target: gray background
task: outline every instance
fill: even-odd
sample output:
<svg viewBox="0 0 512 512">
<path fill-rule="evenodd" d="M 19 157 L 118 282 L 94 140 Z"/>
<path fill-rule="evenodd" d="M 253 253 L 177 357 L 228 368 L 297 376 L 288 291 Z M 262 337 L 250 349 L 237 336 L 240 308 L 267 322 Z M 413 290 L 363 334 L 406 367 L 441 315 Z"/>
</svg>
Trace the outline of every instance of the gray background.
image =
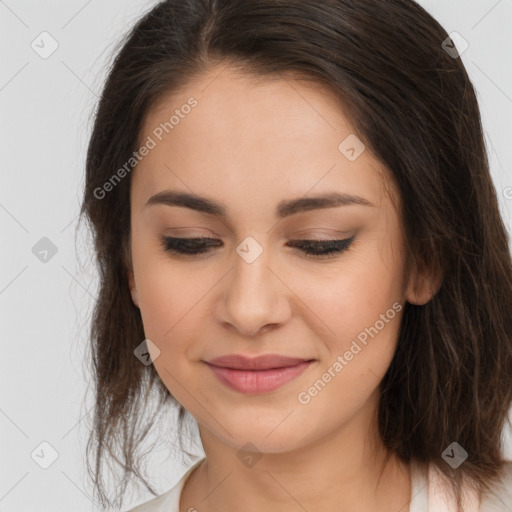
<svg viewBox="0 0 512 512">
<path fill-rule="evenodd" d="M 91 393 L 87 393 L 87 372 L 84 364 L 87 328 L 97 284 L 90 243 L 83 231 L 74 237 L 83 182 L 84 158 L 94 108 L 105 74 L 105 63 L 118 39 L 155 1 L 69 0 L 65 1 L 0 0 L 0 126 L 1 156 L 0 223 L 2 230 L 0 293 L 2 354 L 0 372 L 0 511 L 96 511 L 85 476 L 84 453 Z M 512 206 L 512 75 L 510 67 L 512 0 L 424 0 L 419 2 L 437 18 L 449 33 L 457 30 L 470 44 L 462 58 L 478 92 L 495 185 L 499 193 L 503 215 L 510 231 Z M 175 460 L 154 463 L 154 485 L 162 492 L 177 480 L 184 468 Z M 58 49 L 44 60 L 30 45 L 45 30 L 58 42 Z M 37 243 L 48 249 L 48 241 L 39 241 L 46 236 L 57 251 L 43 262 L 32 252 Z M 50 461 L 52 449 L 39 444 L 47 441 L 59 455 L 47 470 L 39 466 Z M 133 497 L 133 503 L 150 498 L 147 494 Z M 512 442 L 507 442 L 507 457 L 512 458 Z M 51 48 L 47 38 L 44 49 Z"/>
</svg>

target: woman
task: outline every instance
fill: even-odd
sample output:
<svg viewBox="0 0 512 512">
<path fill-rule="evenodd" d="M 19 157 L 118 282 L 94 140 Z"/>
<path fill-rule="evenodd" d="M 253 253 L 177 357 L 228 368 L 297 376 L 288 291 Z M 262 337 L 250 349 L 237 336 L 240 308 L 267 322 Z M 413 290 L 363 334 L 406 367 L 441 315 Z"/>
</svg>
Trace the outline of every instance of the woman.
<svg viewBox="0 0 512 512">
<path fill-rule="evenodd" d="M 333 0 L 329 2 L 170 0 L 158 4 L 135 25 L 113 62 L 99 105 L 87 155 L 86 184 L 82 212 L 92 224 L 102 283 L 91 330 L 97 394 L 94 430 L 88 448 L 95 448 L 94 481 L 102 504 L 109 505 L 101 469 L 105 458 L 115 460 L 124 471 L 116 502 L 121 506 L 129 476 L 134 475 L 156 494 L 141 472 L 139 448 L 163 408 L 178 404 L 180 423 L 187 412 L 196 418 L 204 454 L 170 491 L 132 510 L 142 512 L 258 510 L 457 511 L 512 511 L 512 466 L 502 458 L 500 437 L 512 398 L 512 266 L 507 237 L 490 176 L 474 89 L 446 31 L 420 7 L 410 0 Z M 145 408 L 157 403 L 153 416 Z"/>
</svg>

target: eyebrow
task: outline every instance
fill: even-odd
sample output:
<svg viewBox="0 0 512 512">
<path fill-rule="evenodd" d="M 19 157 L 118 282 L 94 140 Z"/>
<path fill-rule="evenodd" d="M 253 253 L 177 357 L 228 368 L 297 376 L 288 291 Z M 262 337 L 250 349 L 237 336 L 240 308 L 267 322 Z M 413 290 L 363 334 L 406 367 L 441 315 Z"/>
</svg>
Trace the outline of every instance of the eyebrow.
<svg viewBox="0 0 512 512">
<path fill-rule="evenodd" d="M 332 192 L 327 194 L 313 196 L 281 201 L 276 208 L 276 217 L 283 218 L 296 214 L 313 210 L 352 205 L 359 205 L 372 207 L 376 206 L 369 201 L 361 197 L 348 194 Z M 224 218 L 228 218 L 228 210 L 225 205 L 208 198 L 194 194 L 169 190 L 165 190 L 150 197 L 145 206 L 156 205 L 179 206 Z"/>
</svg>

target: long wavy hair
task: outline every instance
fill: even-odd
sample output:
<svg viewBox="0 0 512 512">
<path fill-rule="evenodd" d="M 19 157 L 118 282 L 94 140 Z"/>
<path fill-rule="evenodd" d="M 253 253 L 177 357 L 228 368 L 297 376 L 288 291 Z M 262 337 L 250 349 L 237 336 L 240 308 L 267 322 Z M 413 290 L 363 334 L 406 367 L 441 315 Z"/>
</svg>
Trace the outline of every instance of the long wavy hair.
<svg viewBox="0 0 512 512">
<path fill-rule="evenodd" d="M 338 0 L 310 1 L 278 0 L 165 0 L 148 10 L 118 45 L 97 107 L 87 153 L 84 196 L 79 219 L 85 217 L 93 235 L 100 285 L 90 329 L 91 366 L 95 388 L 94 420 L 87 446 L 88 469 L 101 504 L 121 506 L 126 487 L 132 478 L 156 494 L 143 472 L 141 446 L 165 407 L 178 407 L 178 431 L 187 413 L 163 385 L 153 365 L 143 365 L 133 353 L 145 338 L 140 313 L 132 301 L 128 284 L 130 216 L 130 174 L 105 193 L 105 185 L 136 151 L 142 123 L 148 112 L 165 94 L 186 86 L 188 80 L 219 63 L 227 63 L 255 77 L 278 78 L 286 75 L 309 80 L 334 92 L 363 142 L 391 172 L 401 195 L 400 214 L 406 240 L 407 258 L 416 269 L 442 269 L 443 281 L 438 293 L 424 307 L 406 303 L 395 356 L 382 382 L 378 416 L 379 432 L 386 447 L 404 462 L 434 463 L 449 477 L 460 499 L 462 480 L 469 478 L 482 488 L 490 485 L 503 468 L 501 436 L 512 397 L 512 265 L 506 228 L 500 216 L 496 192 L 491 179 L 476 94 L 461 59 L 442 49 L 449 34 L 421 7 L 411 0 Z M 455 471 L 442 460 L 441 453 L 455 440 L 468 452 L 468 459 Z M 102 466 L 112 462 L 119 481 L 115 498 L 109 496 Z"/>
</svg>

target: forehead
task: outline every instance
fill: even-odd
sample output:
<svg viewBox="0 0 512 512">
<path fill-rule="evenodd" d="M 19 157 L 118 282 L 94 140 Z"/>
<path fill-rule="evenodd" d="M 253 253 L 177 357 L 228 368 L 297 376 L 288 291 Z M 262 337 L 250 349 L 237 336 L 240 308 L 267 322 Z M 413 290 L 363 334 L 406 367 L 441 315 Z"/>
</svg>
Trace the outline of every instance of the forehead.
<svg viewBox="0 0 512 512">
<path fill-rule="evenodd" d="M 336 190 L 360 195 L 364 192 L 370 201 L 378 204 L 382 199 L 382 184 L 392 187 L 387 170 L 366 148 L 355 161 L 346 157 L 346 139 L 360 152 L 354 128 L 343 111 L 343 105 L 334 94 L 321 85 L 285 77 L 262 78 L 237 72 L 229 67 L 218 66 L 192 79 L 179 89 L 166 95 L 147 113 L 138 139 L 141 144 L 151 137 L 155 146 L 138 165 L 133 177 L 133 186 L 146 198 L 166 188 L 188 188 L 195 192 L 220 197 L 234 191 L 245 201 L 257 201 L 258 197 L 268 196 L 275 192 L 277 197 L 303 195 L 313 188 L 315 193 Z"/>
</svg>

